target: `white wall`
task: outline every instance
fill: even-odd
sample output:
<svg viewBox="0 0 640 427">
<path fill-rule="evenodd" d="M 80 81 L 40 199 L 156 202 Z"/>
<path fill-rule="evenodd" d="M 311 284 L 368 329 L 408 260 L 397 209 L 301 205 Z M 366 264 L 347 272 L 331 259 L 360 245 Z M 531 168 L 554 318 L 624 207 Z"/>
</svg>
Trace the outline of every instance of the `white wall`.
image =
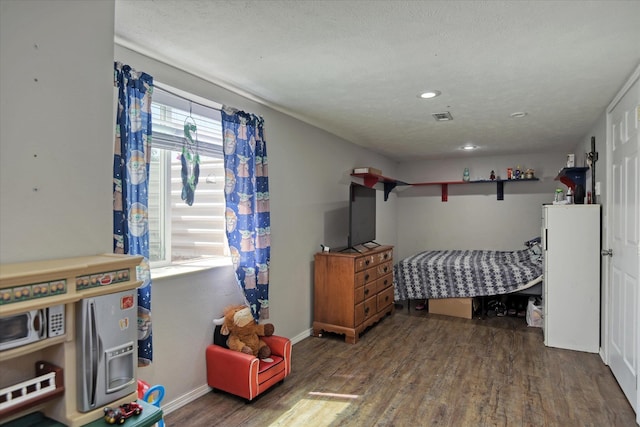
<svg viewBox="0 0 640 427">
<path fill-rule="evenodd" d="M 220 315 L 225 307 L 232 304 L 242 304 L 244 300 L 240 288 L 236 286 L 234 268 L 230 265 L 211 270 L 179 276 L 154 280 L 152 300 L 154 360 L 151 366 L 137 369 L 139 377 L 151 384 L 163 384 L 167 392 L 164 404 L 168 404 L 177 398 L 195 392 L 195 397 L 207 391 L 206 380 L 206 365 L 204 357 L 206 346 L 212 342 L 213 332 L 212 320 Z"/>
<path fill-rule="evenodd" d="M 606 110 L 598 119 L 590 130 L 584 137 L 582 141 L 575 146 L 576 162 L 576 166 L 587 166 L 586 159 L 586 153 L 591 152 L 591 136 L 595 137 L 595 150 L 598 154 L 598 159 L 595 165 L 595 182 L 600 184 L 600 195 L 592 194 L 594 203 L 598 203 L 602 205 L 601 214 L 601 244 L 604 249 L 608 241 L 607 216 L 607 211 L 606 207 L 607 199 L 607 187 L 608 177 L 607 173 L 606 124 Z M 600 308 L 601 347 L 605 347 L 607 338 L 607 320 L 608 304 L 606 288 L 606 269 L 607 265 L 605 257 L 601 257 L 601 278 L 600 285 L 601 289 Z M 592 178 L 591 169 L 586 173 L 585 193 L 592 190 Z"/>
<path fill-rule="evenodd" d="M 279 334 L 293 338 L 308 336 L 312 319 L 312 260 L 320 244 L 346 245 L 346 231 L 349 172 L 355 166 L 371 165 L 393 175 L 395 164 L 380 155 L 344 141 L 328 133 L 173 68 L 114 45 L 114 1 L 80 2 L 72 0 L 32 1 L 0 1 L 1 44 L 0 185 L 0 254 L 2 263 L 6 263 L 110 252 L 112 248 L 113 74 L 114 58 L 152 75 L 156 80 L 192 93 L 264 116 L 269 157 L 272 221 L 271 320 Z M 233 279 L 224 268 L 156 281 L 152 301 L 154 328 L 154 365 L 138 370 L 141 378 L 151 383 L 163 383 L 167 388 L 167 403 L 206 386 L 203 346 L 212 339 L 212 320 L 231 297 L 225 293 Z M 395 245 L 395 196 L 385 203 L 379 202 L 379 241 Z"/>
<path fill-rule="evenodd" d="M 81 2 L 73 0 L 39 1 L 0 1 L 0 198 L 0 262 L 5 263 L 111 252 L 112 248 L 112 197 L 113 131 L 112 114 L 114 1 Z"/>
<path fill-rule="evenodd" d="M 523 248 L 524 241 L 541 235 L 541 204 L 552 202 L 555 188 L 564 186 L 554 179 L 566 160 L 566 153 L 549 153 L 523 156 L 479 157 L 460 159 L 417 161 L 400 164 L 398 170 L 402 171 L 401 179 L 409 183 L 455 181 L 461 181 L 464 167 L 469 167 L 472 180 L 489 179 L 491 170 L 504 179 L 507 167 L 533 168 L 540 181 L 504 183 L 504 201 L 497 200 L 497 183 L 448 185 L 448 202 L 441 202 L 441 186 L 417 186 L 401 189 L 398 195 L 398 248 L 396 255 L 398 259 L 423 250 L 464 249 L 478 249 L 511 250 Z"/>
<path fill-rule="evenodd" d="M 354 166 L 371 165 L 393 173 L 395 164 L 385 158 L 279 112 L 244 98 L 187 73 L 120 46 L 115 46 L 115 59 L 153 76 L 156 82 L 166 85 L 263 116 L 269 160 L 272 245 L 272 259 L 270 275 L 270 322 L 274 323 L 277 333 L 295 339 L 308 336 L 312 320 L 313 254 L 319 250 L 321 243 L 336 246 L 346 245 L 348 186 L 351 181 L 349 173 Z M 154 365 L 139 371 L 140 377 L 148 382 L 169 385 L 167 400 L 171 401 L 206 385 L 203 345 L 211 341 L 213 328 L 210 319 L 220 316 L 223 304 L 215 304 L 221 297 L 218 287 L 223 282 L 233 281 L 233 275 L 222 275 L 216 269 L 194 276 L 190 275 L 158 280 L 158 287 L 154 283 L 153 306 L 154 332 Z M 395 245 L 395 197 L 383 203 L 381 190 L 378 194 L 378 234 L 381 242 Z M 172 332 L 185 331 L 178 346 L 166 326 L 173 325 Z M 190 370 L 174 369 L 185 362 Z M 159 307 L 171 307 L 167 311 Z"/>
<path fill-rule="evenodd" d="M 493 169 L 503 175 L 507 166 L 533 167 L 543 180 L 537 183 L 505 184 L 505 201 L 496 201 L 494 184 L 479 184 L 470 188 L 450 187 L 449 203 L 440 202 L 439 188 L 414 187 L 392 194 L 387 202 L 382 201 L 382 191 L 378 192 L 378 242 L 396 245 L 396 258 L 427 248 L 514 248 L 539 232 L 540 204 L 550 201 L 557 183 L 552 180 L 565 161 L 566 153 L 512 158 L 477 158 L 468 161 L 412 162 L 401 165 L 267 107 L 241 97 L 172 67 L 113 44 L 114 0 L 80 2 L 73 0 L 29 1 L 0 1 L 0 261 L 4 263 L 110 252 L 112 243 L 112 186 L 113 109 L 112 63 L 115 58 L 153 76 L 159 82 L 264 116 L 269 157 L 272 222 L 271 319 L 278 333 L 294 339 L 308 335 L 312 319 L 313 255 L 322 243 L 333 246 L 346 245 L 346 231 L 349 172 L 355 166 L 373 166 L 382 169 L 384 174 L 411 182 L 459 180 L 464 167 L 470 167 L 472 179 Z M 212 337 L 211 319 L 220 315 L 221 308 L 234 298 L 232 273 L 226 268 L 158 280 L 153 284 L 154 365 L 140 370 L 141 379 L 167 386 L 167 404 L 195 391 L 206 389 L 203 349 Z"/>
</svg>

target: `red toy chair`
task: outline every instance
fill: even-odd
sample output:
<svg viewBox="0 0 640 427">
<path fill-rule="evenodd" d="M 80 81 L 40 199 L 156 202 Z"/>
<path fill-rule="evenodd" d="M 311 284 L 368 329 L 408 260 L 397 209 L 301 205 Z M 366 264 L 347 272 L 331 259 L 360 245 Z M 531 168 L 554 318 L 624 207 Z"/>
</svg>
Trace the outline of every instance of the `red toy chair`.
<svg viewBox="0 0 640 427">
<path fill-rule="evenodd" d="M 244 398 L 250 401 L 277 383 L 282 382 L 291 372 L 291 355 L 292 345 L 289 339 L 274 335 L 267 337 L 261 337 L 271 349 L 272 353 L 270 357 L 273 361 L 263 360 L 241 352 L 231 350 L 226 347 L 226 337 L 220 333 L 220 326 L 216 326 L 214 333 L 214 344 L 208 346 L 206 350 L 207 380 L 209 386 L 216 390 L 221 390 Z"/>
</svg>

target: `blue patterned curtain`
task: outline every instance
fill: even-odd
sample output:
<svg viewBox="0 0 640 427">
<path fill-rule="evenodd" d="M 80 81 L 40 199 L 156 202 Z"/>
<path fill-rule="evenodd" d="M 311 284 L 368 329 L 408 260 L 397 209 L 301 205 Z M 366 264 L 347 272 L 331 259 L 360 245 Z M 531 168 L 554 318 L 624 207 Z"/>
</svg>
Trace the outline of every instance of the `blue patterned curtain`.
<svg viewBox="0 0 640 427">
<path fill-rule="evenodd" d="M 237 278 L 245 294 L 256 320 L 269 318 L 269 302 L 268 297 L 270 254 L 270 217 L 267 152 L 264 137 L 264 122 L 262 118 L 248 113 L 224 108 L 222 112 L 222 126 L 224 142 L 225 185 L 226 207 L 226 230 L 232 258 Z"/>
<path fill-rule="evenodd" d="M 114 151 L 113 188 L 114 195 L 113 218 L 113 239 L 114 253 L 141 255 L 145 258 L 137 268 L 137 278 L 143 283 L 138 289 L 138 366 L 148 366 L 152 360 L 151 284 L 149 256 L 148 199 L 149 167 L 151 148 L 151 101 L 153 90 L 153 78 L 147 74 L 135 71 L 131 67 L 114 62 L 114 73 L 115 83 L 118 88 L 118 105 Z"/>
</svg>

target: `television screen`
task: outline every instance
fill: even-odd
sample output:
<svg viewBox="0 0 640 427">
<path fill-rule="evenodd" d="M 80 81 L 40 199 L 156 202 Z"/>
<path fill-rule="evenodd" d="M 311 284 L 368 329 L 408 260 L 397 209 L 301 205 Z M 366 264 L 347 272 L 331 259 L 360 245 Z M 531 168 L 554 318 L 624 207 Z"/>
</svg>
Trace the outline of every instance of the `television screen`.
<svg viewBox="0 0 640 427">
<path fill-rule="evenodd" d="M 349 248 L 369 242 L 374 241 L 376 237 L 376 190 L 356 183 L 351 183 L 350 190 L 349 217 L 349 233 L 348 244 Z"/>
</svg>

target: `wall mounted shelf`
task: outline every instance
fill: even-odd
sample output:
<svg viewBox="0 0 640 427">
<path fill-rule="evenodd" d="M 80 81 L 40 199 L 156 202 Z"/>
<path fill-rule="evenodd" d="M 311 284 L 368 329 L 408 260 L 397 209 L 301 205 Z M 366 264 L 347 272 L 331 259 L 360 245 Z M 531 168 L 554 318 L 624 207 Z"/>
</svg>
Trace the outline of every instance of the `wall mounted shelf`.
<svg viewBox="0 0 640 427">
<path fill-rule="evenodd" d="M 368 173 L 359 173 L 351 175 L 353 176 L 364 178 L 364 185 L 368 187 L 373 187 L 377 182 L 382 182 L 384 186 L 384 200 L 388 200 L 388 195 L 397 185 L 420 186 L 430 186 L 439 185 L 441 188 L 441 198 L 442 202 L 448 201 L 448 191 L 449 185 L 463 185 L 495 183 L 496 187 L 497 200 L 504 200 L 504 183 L 511 183 L 532 182 L 539 181 L 539 178 L 503 180 L 486 180 L 464 181 L 449 181 L 431 182 L 409 183 L 380 175 Z"/>
<path fill-rule="evenodd" d="M 389 193 L 398 185 L 411 185 L 411 184 L 398 180 L 380 175 L 376 174 L 368 173 L 353 173 L 352 176 L 363 178 L 365 186 L 372 188 L 375 184 L 379 182 L 383 183 L 384 187 L 384 200 L 387 201 Z"/>
<path fill-rule="evenodd" d="M 559 180 L 565 185 L 570 188 L 575 192 L 575 187 L 578 185 L 582 185 L 583 189 L 586 188 L 586 173 L 589 169 L 589 167 L 567 167 L 560 170 L 555 180 Z"/>
</svg>

